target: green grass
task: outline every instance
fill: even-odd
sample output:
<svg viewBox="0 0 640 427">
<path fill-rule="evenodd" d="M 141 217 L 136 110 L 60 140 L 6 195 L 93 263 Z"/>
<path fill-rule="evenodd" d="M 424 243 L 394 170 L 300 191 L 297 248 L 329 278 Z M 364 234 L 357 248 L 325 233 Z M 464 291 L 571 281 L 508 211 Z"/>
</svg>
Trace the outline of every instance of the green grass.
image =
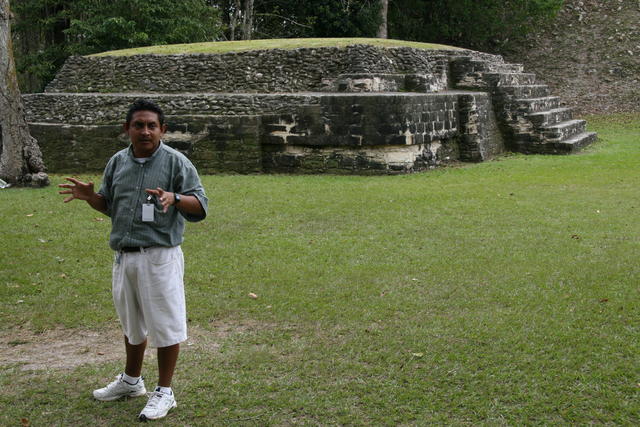
<svg viewBox="0 0 640 427">
<path fill-rule="evenodd" d="M 411 47 L 421 49 L 435 49 L 454 50 L 459 48 L 445 45 L 389 39 L 367 38 L 295 38 L 293 39 L 267 39 L 243 41 L 208 42 L 198 43 L 151 46 L 111 51 L 94 54 L 88 56 L 126 56 L 146 54 L 198 54 L 203 53 L 220 54 L 230 52 L 238 52 L 254 50 L 307 48 L 324 47 L 344 47 L 357 44 L 364 44 L 382 47 Z"/>
<path fill-rule="evenodd" d="M 582 154 L 571 156 L 508 156 L 492 162 L 395 177 L 297 176 L 203 176 L 211 202 L 208 220 L 188 226 L 184 248 L 187 263 L 186 284 L 190 325 L 209 333 L 219 349 L 184 351 L 174 383 L 179 405 L 162 425 L 574 425 L 597 424 L 636 425 L 640 422 L 639 326 L 640 172 L 640 114 L 587 118 L 601 140 Z M 80 202 L 63 205 L 54 187 L 42 190 L 20 189 L 0 190 L 0 234 L 3 244 L 0 299 L 4 330 L 25 329 L 41 331 L 58 327 L 113 331 L 116 327 L 110 294 L 110 252 L 106 246 L 109 224 Z M 17 364 L 0 367 L 0 425 L 16 425 L 23 416 L 36 425 L 131 425 L 143 402 L 136 400 L 104 404 L 90 400 L 90 392 L 121 369 L 120 362 L 74 369 L 21 372 Z M 152 360 L 144 368 L 150 385 L 157 379 Z"/>
</svg>

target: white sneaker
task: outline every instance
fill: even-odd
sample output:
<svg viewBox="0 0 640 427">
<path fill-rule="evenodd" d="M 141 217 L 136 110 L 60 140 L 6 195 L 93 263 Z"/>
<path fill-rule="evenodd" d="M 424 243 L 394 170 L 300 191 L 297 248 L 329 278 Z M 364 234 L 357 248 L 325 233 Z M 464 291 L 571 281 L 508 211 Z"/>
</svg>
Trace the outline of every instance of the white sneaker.
<svg viewBox="0 0 640 427">
<path fill-rule="evenodd" d="M 123 373 L 117 376 L 115 381 L 103 388 L 94 390 L 93 393 L 94 398 L 101 401 L 111 401 L 119 399 L 123 397 L 137 397 L 146 394 L 146 390 L 142 376 L 136 384 L 130 384 L 122 379 Z"/>
<path fill-rule="evenodd" d="M 153 420 L 165 417 L 170 409 L 177 407 L 177 404 L 173 394 L 163 393 L 159 391 L 161 387 L 157 387 L 155 391 L 151 393 L 148 401 L 145 407 L 139 415 L 139 420 L 142 421 Z"/>
</svg>

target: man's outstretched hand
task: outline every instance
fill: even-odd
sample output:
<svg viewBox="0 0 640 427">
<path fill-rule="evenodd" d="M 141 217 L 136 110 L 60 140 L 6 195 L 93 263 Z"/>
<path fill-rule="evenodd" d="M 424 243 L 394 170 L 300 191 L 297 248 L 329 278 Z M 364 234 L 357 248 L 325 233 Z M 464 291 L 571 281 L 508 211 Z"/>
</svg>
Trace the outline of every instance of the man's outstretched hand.
<svg viewBox="0 0 640 427">
<path fill-rule="evenodd" d="M 71 182 L 73 184 L 59 184 L 59 187 L 68 189 L 63 191 L 59 191 L 59 194 L 71 194 L 71 196 L 65 198 L 63 203 L 67 203 L 74 199 L 89 201 L 95 195 L 94 188 L 94 183 L 92 182 L 85 183 L 74 178 L 67 177 L 66 180 Z"/>
<path fill-rule="evenodd" d="M 94 209 L 102 213 L 107 214 L 107 204 L 104 197 L 100 194 L 94 192 L 94 183 L 90 182 L 86 183 L 74 178 L 67 177 L 66 180 L 72 183 L 71 184 L 63 183 L 58 186 L 67 190 L 59 191 L 59 194 L 69 194 L 71 195 L 62 200 L 67 203 L 75 199 L 84 200 Z"/>
</svg>

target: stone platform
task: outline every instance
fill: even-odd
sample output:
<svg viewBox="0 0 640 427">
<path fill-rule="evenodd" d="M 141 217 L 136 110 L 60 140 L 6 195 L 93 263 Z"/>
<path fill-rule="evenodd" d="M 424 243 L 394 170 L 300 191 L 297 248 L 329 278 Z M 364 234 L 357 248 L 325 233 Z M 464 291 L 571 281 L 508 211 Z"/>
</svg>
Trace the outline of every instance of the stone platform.
<svg viewBox="0 0 640 427">
<path fill-rule="evenodd" d="M 570 153 L 593 141 L 596 135 L 584 132 L 584 121 L 572 119 L 570 110 L 561 107 L 558 99 L 549 95 L 545 85 L 536 84 L 535 75 L 524 73 L 519 65 L 507 64 L 498 56 L 463 50 L 438 51 L 407 48 L 380 48 L 364 45 L 347 47 L 264 51 L 215 55 L 148 55 L 136 57 L 71 57 L 44 93 L 23 96 L 32 134 L 38 139 L 50 172 L 99 172 L 113 153 L 128 144 L 121 127 L 128 105 L 139 96 L 155 100 L 166 112 L 169 130 L 164 141 L 185 153 L 203 173 L 259 173 L 263 172 L 387 174 L 424 170 L 457 161 L 483 162 L 509 150 L 534 153 Z"/>
</svg>

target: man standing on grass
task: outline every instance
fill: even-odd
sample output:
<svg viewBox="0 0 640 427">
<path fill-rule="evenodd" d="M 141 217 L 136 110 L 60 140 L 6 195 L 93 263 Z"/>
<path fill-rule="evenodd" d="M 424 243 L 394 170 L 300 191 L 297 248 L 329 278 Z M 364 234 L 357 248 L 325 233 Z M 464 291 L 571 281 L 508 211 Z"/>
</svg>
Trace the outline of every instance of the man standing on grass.
<svg viewBox="0 0 640 427">
<path fill-rule="evenodd" d="M 93 208 L 111 217 L 110 247 L 115 251 L 112 282 L 113 300 L 125 335 L 126 363 L 125 370 L 108 386 L 92 391 L 96 400 L 107 401 L 145 395 L 146 391 L 141 372 L 146 344 L 157 348 L 159 376 L 158 384 L 139 416 L 140 421 L 163 418 L 177 403 L 170 387 L 179 352 L 180 343 L 187 339 L 185 297 L 183 283 L 184 261 L 180 245 L 183 241 L 184 221 L 200 221 L 207 216 L 208 201 L 195 168 L 185 156 L 162 143 L 161 139 L 166 130 L 163 111 L 154 103 L 147 100 L 137 100 L 129 107 L 124 128 L 130 139 L 131 145 L 115 154 L 106 166 L 101 187 L 96 194 L 93 182 L 85 183 L 73 178 L 66 178 L 72 184 L 60 184 L 60 194 L 71 194 L 64 199 L 65 203 L 74 199 L 85 200 Z"/>
</svg>

